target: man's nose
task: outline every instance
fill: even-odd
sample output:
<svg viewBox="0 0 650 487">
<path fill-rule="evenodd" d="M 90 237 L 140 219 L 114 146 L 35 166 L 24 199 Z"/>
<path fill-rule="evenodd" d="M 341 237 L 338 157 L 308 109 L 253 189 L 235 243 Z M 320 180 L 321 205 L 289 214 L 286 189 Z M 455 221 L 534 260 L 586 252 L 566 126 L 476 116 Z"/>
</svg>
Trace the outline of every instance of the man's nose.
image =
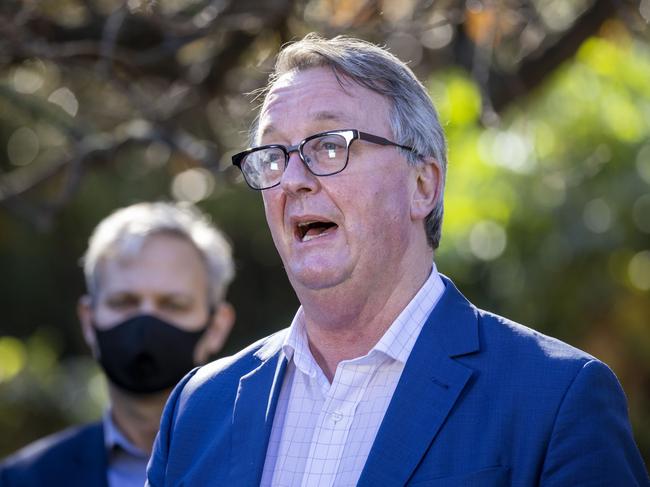
<svg viewBox="0 0 650 487">
<path fill-rule="evenodd" d="M 302 160 L 297 150 L 294 150 L 289 153 L 289 159 L 286 167 L 281 179 L 281 187 L 285 192 L 294 194 L 313 191 L 317 189 L 319 182 L 317 177 L 310 172 Z"/>
<path fill-rule="evenodd" d="M 159 308 L 155 300 L 151 299 L 141 299 L 139 306 L 139 310 L 138 310 L 140 314 L 158 314 Z"/>
</svg>

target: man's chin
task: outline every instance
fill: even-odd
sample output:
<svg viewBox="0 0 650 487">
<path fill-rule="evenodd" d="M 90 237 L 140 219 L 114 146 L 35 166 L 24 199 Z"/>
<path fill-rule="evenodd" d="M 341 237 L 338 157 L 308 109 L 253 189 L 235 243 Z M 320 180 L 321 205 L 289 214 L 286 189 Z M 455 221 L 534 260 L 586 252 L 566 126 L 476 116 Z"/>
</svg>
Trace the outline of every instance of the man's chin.
<svg viewBox="0 0 650 487">
<path fill-rule="evenodd" d="M 300 290 L 311 291 L 323 291 L 334 288 L 343 283 L 349 278 L 349 273 L 331 266 L 316 266 L 312 265 L 303 267 L 295 270 L 287 268 L 287 272 L 290 282 L 298 294 Z"/>
</svg>

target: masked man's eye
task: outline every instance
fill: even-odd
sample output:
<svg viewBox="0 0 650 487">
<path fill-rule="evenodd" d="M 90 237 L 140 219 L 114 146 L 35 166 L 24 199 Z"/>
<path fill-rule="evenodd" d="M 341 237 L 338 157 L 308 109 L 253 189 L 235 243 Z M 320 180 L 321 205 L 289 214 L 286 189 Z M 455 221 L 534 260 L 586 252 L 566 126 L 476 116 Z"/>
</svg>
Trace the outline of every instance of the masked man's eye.
<svg viewBox="0 0 650 487">
<path fill-rule="evenodd" d="M 160 307 L 165 310 L 173 312 L 181 312 L 186 311 L 191 309 L 192 305 L 191 300 L 181 298 L 173 297 L 174 298 L 163 299 L 160 303 Z"/>
<path fill-rule="evenodd" d="M 138 298 L 134 296 L 128 295 L 119 295 L 117 296 L 109 297 L 106 301 L 107 306 L 114 309 L 124 309 L 138 306 L 139 302 Z"/>
</svg>

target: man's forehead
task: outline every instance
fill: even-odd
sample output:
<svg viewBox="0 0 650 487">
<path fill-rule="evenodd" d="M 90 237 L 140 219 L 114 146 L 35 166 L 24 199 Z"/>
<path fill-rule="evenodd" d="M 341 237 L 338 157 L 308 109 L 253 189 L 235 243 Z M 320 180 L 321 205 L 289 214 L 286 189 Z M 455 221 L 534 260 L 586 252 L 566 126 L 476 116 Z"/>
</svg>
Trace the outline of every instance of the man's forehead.
<svg viewBox="0 0 650 487">
<path fill-rule="evenodd" d="M 299 111 L 303 118 L 315 123 L 332 121 L 337 123 L 337 128 L 351 128 L 357 124 L 360 113 L 358 105 L 370 103 L 375 105 L 382 104 L 382 100 L 372 100 L 367 98 L 384 98 L 343 75 L 337 76 L 330 67 L 316 67 L 300 71 L 291 71 L 284 74 L 274 83 L 265 99 L 260 112 L 259 122 L 256 135 L 258 141 L 266 136 L 271 135 L 277 131 L 276 125 L 292 113 Z"/>
<path fill-rule="evenodd" d="M 183 295 L 190 295 L 195 291 L 188 283 L 186 279 L 174 278 L 167 272 L 160 273 L 161 268 L 150 268 L 142 269 L 138 267 L 136 258 L 129 256 L 115 256 L 100 263 L 101 268 L 98 275 L 100 292 L 105 295 L 134 294 Z"/>
<path fill-rule="evenodd" d="M 136 263 L 137 255 L 112 253 L 104 256 L 98 262 L 98 271 L 97 275 L 101 289 L 113 292 L 117 290 L 125 290 L 133 286 L 134 278 L 143 277 L 140 273 L 137 272 Z"/>
<path fill-rule="evenodd" d="M 335 122 L 340 126 L 336 128 L 349 128 L 356 124 L 355 122 L 349 114 L 342 111 L 322 110 L 309 113 L 309 119 L 315 123 L 322 122 Z M 259 127 L 258 136 L 260 139 L 272 135 L 278 131 L 271 118 L 262 119 Z"/>
<path fill-rule="evenodd" d="M 131 279 L 135 280 L 153 277 L 170 282 L 179 281 L 185 276 L 193 277 L 192 270 L 197 269 L 207 269 L 198 249 L 187 238 L 172 232 L 161 232 L 119 242 L 103 254 L 97 261 L 98 273 L 101 280 L 112 280 Z M 169 275 L 173 275 L 175 279 L 171 279 Z M 169 256 L 175 256 L 170 261 Z"/>
<path fill-rule="evenodd" d="M 262 110 L 282 99 L 304 96 L 311 97 L 314 92 L 333 92 L 340 96 L 344 96 L 355 97 L 359 95 L 358 90 L 363 88 L 358 83 L 344 75 L 338 75 L 330 67 L 315 67 L 302 70 L 293 70 L 283 74 L 276 80 L 270 88 L 263 105 Z"/>
</svg>

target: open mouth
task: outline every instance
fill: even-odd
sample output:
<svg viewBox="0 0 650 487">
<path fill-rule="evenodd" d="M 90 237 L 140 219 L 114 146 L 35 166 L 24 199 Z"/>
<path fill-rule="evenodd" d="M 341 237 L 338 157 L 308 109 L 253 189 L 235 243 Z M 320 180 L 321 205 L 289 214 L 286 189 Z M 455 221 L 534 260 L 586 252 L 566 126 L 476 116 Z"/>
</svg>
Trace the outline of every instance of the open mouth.
<svg viewBox="0 0 650 487">
<path fill-rule="evenodd" d="M 299 241 L 305 242 L 328 234 L 333 229 L 338 228 L 338 225 L 329 221 L 312 221 L 306 222 L 298 223 L 296 227 L 296 235 Z"/>
</svg>

